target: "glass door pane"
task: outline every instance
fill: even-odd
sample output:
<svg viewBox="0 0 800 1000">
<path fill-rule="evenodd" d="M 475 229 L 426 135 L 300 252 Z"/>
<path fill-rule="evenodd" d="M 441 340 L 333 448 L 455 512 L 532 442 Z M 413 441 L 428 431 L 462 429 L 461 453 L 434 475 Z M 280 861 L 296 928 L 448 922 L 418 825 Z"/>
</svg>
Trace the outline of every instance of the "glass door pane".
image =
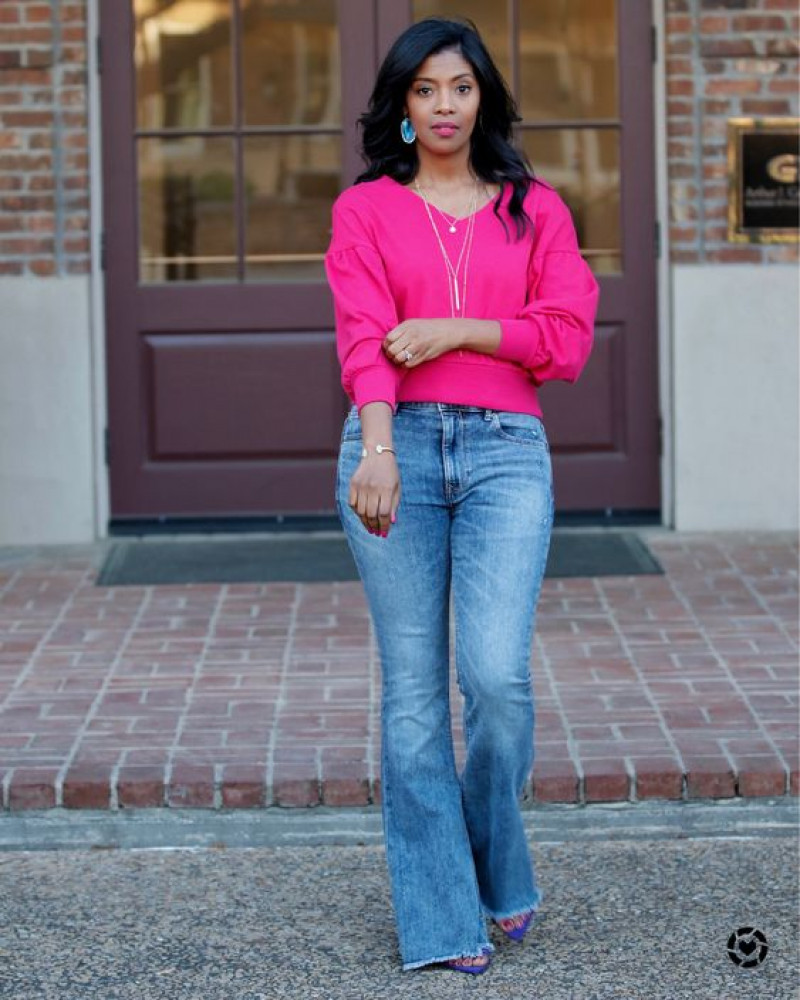
<svg viewBox="0 0 800 1000">
<path fill-rule="evenodd" d="M 520 112 L 525 120 L 588 119 L 616 117 L 618 113 L 617 87 L 616 0 L 519 0 L 519 68 L 520 90 L 518 98 Z"/>
<path fill-rule="evenodd" d="M 581 128 L 577 129 L 533 129 L 522 132 L 522 145 L 535 171 L 555 187 L 571 210 L 582 251 L 595 273 L 613 273 L 621 270 L 619 135 L 618 130 Z"/>
<path fill-rule="evenodd" d="M 415 22 L 431 16 L 452 18 L 465 17 L 473 21 L 498 67 L 510 85 L 511 81 L 511 64 L 509 48 L 509 11 L 507 2 L 489 2 L 481 0 L 413 0 L 413 18 Z"/>
<path fill-rule="evenodd" d="M 290 2 L 278 3 L 265 0 L 245 0 L 242 11 L 243 119 L 247 125 L 322 125 L 337 126 L 341 124 L 341 105 L 339 36 L 335 0 L 318 0 L 301 4 Z"/>
<path fill-rule="evenodd" d="M 231 0 L 175 0 L 165 3 L 160 0 L 134 0 L 136 89 L 137 124 L 139 129 L 192 128 L 231 125 L 233 121 L 231 61 Z"/>
<path fill-rule="evenodd" d="M 247 235 L 246 250 L 247 280 L 294 282 L 313 279 L 325 280 L 323 255 L 330 241 L 330 220 L 331 206 L 341 188 L 341 141 L 338 135 L 310 135 L 263 136 L 249 137 L 244 140 Z"/>
<path fill-rule="evenodd" d="M 235 172 L 233 143 L 230 138 L 210 138 L 195 136 L 180 138 L 141 138 L 138 145 L 140 260 L 140 277 L 143 282 L 236 280 L 237 271 L 234 205 Z"/>
<path fill-rule="evenodd" d="M 171 0 L 131 0 L 134 13 L 140 281 L 147 283 L 182 281 L 324 281 L 323 257 L 329 241 L 330 208 L 342 184 L 342 98 L 338 0 Z"/>
<path fill-rule="evenodd" d="M 518 0 L 519 108 L 523 117 L 521 142 L 535 171 L 556 187 L 573 212 L 581 249 L 595 273 L 613 273 L 621 271 L 621 248 L 617 22 L 616 0 L 560 0 L 556 3 L 540 0 Z"/>
<path fill-rule="evenodd" d="M 307 3 L 242 0 L 242 26 L 243 172 L 245 188 L 245 280 L 293 282 L 325 279 L 323 257 L 330 238 L 330 209 L 342 186 L 340 37 L 335 0 L 313 0 Z"/>
</svg>

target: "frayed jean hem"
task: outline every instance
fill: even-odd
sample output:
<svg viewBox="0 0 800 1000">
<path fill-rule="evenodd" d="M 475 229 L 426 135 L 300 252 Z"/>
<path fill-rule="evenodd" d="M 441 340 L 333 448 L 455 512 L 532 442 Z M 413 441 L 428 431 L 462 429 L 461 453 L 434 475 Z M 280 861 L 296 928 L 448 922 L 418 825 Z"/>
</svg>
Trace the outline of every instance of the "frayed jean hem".
<svg viewBox="0 0 800 1000">
<path fill-rule="evenodd" d="M 495 912 L 490 910 L 483 906 L 483 910 L 487 915 L 496 921 L 509 919 L 520 916 L 523 916 L 531 912 L 537 914 L 541 905 L 541 899 L 534 904 L 523 908 L 511 911 Z"/>
<path fill-rule="evenodd" d="M 471 957 L 475 958 L 494 953 L 495 949 L 493 945 L 487 942 L 481 949 L 480 953 L 474 954 L 458 953 L 412 962 L 407 962 L 402 964 L 402 970 L 405 971 L 416 969 L 429 965 L 442 963 L 450 960 Z"/>
</svg>

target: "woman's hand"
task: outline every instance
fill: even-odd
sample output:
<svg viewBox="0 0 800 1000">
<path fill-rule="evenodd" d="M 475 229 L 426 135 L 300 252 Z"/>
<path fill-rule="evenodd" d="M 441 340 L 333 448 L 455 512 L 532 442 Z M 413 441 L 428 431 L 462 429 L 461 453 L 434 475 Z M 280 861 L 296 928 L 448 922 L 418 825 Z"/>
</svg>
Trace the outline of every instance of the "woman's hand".
<svg viewBox="0 0 800 1000">
<path fill-rule="evenodd" d="M 390 452 L 379 453 L 370 450 L 366 458 L 362 459 L 350 481 L 349 504 L 370 533 L 387 534 L 395 518 L 400 499 L 400 480 L 398 467 L 394 454 Z"/>
<path fill-rule="evenodd" d="M 434 319 L 410 319 L 402 322 L 387 334 L 382 345 L 386 356 L 394 363 L 409 369 L 460 347 L 460 340 L 456 326 L 447 317 Z M 407 361 L 405 353 L 407 349 L 413 357 Z"/>
</svg>

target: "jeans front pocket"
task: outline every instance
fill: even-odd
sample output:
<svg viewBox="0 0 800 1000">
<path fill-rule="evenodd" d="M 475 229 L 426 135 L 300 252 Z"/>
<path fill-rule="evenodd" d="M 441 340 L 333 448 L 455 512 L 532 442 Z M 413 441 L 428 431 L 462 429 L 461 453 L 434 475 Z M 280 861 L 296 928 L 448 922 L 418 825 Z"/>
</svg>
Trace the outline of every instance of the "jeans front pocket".
<svg viewBox="0 0 800 1000">
<path fill-rule="evenodd" d="M 511 411 L 496 410 L 492 412 L 490 426 L 493 432 L 500 438 L 519 444 L 542 448 L 549 451 L 549 444 L 543 422 L 536 415 Z"/>
<path fill-rule="evenodd" d="M 360 441 L 362 436 L 361 422 L 357 409 L 353 406 L 348 412 L 343 425 L 341 436 L 341 443 L 352 441 Z"/>
</svg>

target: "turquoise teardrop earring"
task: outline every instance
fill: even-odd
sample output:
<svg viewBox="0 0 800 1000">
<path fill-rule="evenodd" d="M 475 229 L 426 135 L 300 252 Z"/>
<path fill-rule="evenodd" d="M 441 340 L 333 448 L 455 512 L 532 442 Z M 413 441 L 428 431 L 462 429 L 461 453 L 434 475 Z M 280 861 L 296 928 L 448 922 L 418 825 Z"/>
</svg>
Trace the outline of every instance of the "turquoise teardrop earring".
<svg viewBox="0 0 800 1000">
<path fill-rule="evenodd" d="M 416 132 L 409 118 L 407 116 L 402 119 L 400 130 L 403 141 L 407 144 L 412 144 L 416 138 Z"/>
</svg>

